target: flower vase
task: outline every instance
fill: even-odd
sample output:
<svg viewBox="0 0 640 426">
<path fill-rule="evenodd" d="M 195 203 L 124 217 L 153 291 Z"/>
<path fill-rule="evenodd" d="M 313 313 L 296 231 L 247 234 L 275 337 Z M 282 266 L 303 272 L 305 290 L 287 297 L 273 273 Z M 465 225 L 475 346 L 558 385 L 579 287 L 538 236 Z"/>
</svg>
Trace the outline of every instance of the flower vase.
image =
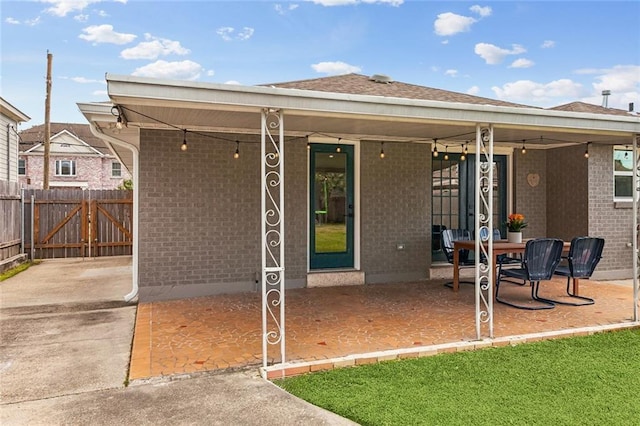
<svg viewBox="0 0 640 426">
<path fill-rule="evenodd" d="M 515 232 L 507 231 L 507 238 L 508 242 L 513 243 L 521 243 L 522 241 L 522 232 Z"/>
</svg>

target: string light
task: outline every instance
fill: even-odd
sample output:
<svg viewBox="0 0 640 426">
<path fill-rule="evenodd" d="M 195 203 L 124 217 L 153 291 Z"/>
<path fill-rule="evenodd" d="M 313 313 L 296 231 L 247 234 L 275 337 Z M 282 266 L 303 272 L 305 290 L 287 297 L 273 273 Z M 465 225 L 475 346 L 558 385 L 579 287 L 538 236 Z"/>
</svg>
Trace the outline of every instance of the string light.
<svg viewBox="0 0 640 426">
<path fill-rule="evenodd" d="M 584 154 L 584 156 L 587 160 L 589 157 L 589 146 L 590 142 L 587 142 L 586 144 L 586 148 Z"/>
<path fill-rule="evenodd" d="M 445 149 L 444 160 L 449 160 L 448 151 L 448 147 L 449 146 L 445 145 Z"/>
<path fill-rule="evenodd" d="M 341 152 L 341 148 L 342 147 L 338 146 L 337 145 L 336 152 L 340 153 Z M 342 138 L 338 138 L 338 144 L 340 143 L 341 139 Z"/>
<path fill-rule="evenodd" d="M 183 142 L 181 146 L 181 150 L 183 151 L 187 151 L 188 148 L 187 143 L 186 136 L 187 130 L 185 129 L 183 129 L 184 134 L 183 135 Z"/>
<path fill-rule="evenodd" d="M 524 154 L 522 155 L 526 154 L 525 140 L 523 138 L 522 143 L 521 153 Z"/>
<path fill-rule="evenodd" d="M 384 147 L 384 142 L 381 142 L 381 146 L 380 153 L 379 155 L 381 159 L 384 159 L 385 158 Z"/>
<path fill-rule="evenodd" d="M 238 159 L 240 157 L 239 146 L 239 141 L 236 140 L 236 149 L 234 153 L 234 159 Z"/>
<path fill-rule="evenodd" d="M 433 157 L 436 158 L 437 158 L 439 154 L 438 155 L 437 144 L 437 139 L 434 139 L 434 144 Z"/>
<path fill-rule="evenodd" d="M 464 146 L 463 153 L 465 156 L 468 155 L 468 150 L 467 143 L 465 143 Z"/>
</svg>

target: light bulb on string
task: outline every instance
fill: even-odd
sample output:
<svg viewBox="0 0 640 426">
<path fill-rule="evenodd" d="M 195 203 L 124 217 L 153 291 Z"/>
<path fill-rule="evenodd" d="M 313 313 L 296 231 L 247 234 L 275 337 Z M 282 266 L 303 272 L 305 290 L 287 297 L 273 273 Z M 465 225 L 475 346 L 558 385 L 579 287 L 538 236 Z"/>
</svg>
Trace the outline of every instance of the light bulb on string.
<svg viewBox="0 0 640 426">
<path fill-rule="evenodd" d="M 181 146 L 181 151 L 187 151 L 188 147 L 187 145 L 186 136 L 187 130 L 185 129 L 182 131 L 184 132 L 183 137 L 183 142 Z"/>
<path fill-rule="evenodd" d="M 236 141 L 236 149 L 234 153 L 234 159 L 238 159 L 240 157 L 239 146 L 239 141 Z"/>
<path fill-rule="evenodd" d="M 384 142 L 381 142 L 381 146 L 380 153 L 379 155 L 381 159 L 384 159 L 385 158 L 384 147 Z"/>
<path fill-rule="evenodd" d="M 526 154 L 525 140 L 523 138 L 521 152 L 523 155 Z"/>
</svg>

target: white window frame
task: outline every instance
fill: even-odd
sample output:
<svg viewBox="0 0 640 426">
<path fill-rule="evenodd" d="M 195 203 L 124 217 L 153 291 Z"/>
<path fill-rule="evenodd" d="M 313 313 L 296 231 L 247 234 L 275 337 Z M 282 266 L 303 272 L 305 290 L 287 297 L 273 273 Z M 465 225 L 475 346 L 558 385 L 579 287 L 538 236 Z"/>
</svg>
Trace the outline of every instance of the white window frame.
<svg viewBox="0 0 640 426">
<path fill-rule="evenodd" d="M 614 146 L 613 149 L 612 163 L 613 173 L 613 186 L 614 202 L 629 202 L 633 201 L 632 196 L 624 197 L 616 196 L 616 189 L 615 187 L 616 183 L 615 181 L 616 177 L 629 177 L 633 180 L 633 170 L 627 171 L 615 171 L 615 151 L 628 151 L 633 156 L 633 149 L 627 146 Z M 636 156 L 639 154 L 640 150 L 636 152 Z M 637 196 L 638 191 L 635 191 Z M 632 193 L 634 192 L 632 187 Z M 631 157 L 632 162 L 633 157 Z"/>
<path fill-rule="evenodd" d="M 122 165 L 120 162 L 114 161 L 111 164 L 111 177 L 116 178 L 121 178 L 122 176 Z M 116 168 L 113 168 L 117 165 L 118 166 L 117 169 L 117 175 L 116 172 Z"/>
<path fill-rule="evenodd" d="M 18 161 L 18 175 L 21 176 L 26 176 L 26 159 L 22 158 L 19 158 Z M 22 174 L 21 172 L 22 169 Z M 22 167 L 21 165 L 22 163 Z"/>
<path fill-rule="evenodd" d="M 73 177 L 77 175 L 76 164 L 75 160 L 55 160 L 55 176 L 68 177 Z M 68 163 L 67 167 L 70 169 L 71 174 L 62 173 L 65 163 Z"/>
</svg>

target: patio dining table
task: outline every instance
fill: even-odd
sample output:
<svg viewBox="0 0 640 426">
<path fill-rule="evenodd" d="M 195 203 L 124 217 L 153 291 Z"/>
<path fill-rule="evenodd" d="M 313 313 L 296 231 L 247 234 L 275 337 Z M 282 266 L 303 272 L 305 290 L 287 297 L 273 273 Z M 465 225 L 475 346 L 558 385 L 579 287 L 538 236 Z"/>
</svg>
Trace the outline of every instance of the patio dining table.
<svg viewBox="0 0 640 426">
<path fill-rule="evenodd" d="M 499 255 L 512 254 L 520 254 L 524 253 L 526 245 L 526 241 L 519 243 L 515 243 L 504 240 L 493 240 L 493 265 L 497 265 L 497 259 Z M 459 240 L 454 241 L 453 260 L 454 267 L 453 268 L 453 291 L 456 292 L 459 290 L 460 277 L 459 276 L 459 253 L 461 249 L 466 249 L 471 251 L 475 251 L 475 240 Z M 573 279 L 573 291 L 577 296 L 579 288 L 579 279 Z M 563 253 L 568 253 L 570 246 L 570 242 L 564 242 L 563 249 Z M 494 267 L 492 276 L 495 290 L 496 278 L 496 268 Z M 487 243 L 483 243 L 487 248 Z"/>
</svg>

